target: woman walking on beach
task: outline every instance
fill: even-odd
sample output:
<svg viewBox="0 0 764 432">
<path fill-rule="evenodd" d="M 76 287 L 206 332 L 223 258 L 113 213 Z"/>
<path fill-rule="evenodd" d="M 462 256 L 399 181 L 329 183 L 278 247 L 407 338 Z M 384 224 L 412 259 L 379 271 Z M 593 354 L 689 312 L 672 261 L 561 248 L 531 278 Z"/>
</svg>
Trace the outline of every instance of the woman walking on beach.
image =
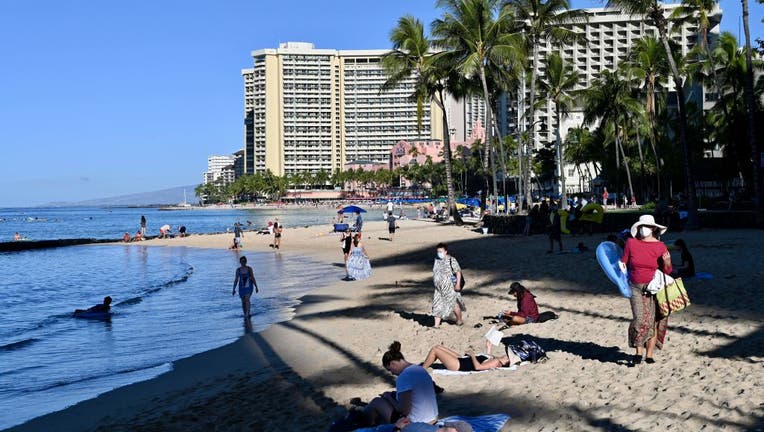
<svg viewBox="0 0 764 432">
<path fill-rule="evenodd" d="M 660 268 L 665 274 L 670 274 L 672 269 L 671 258 L 666 246 L 657 237 L 665 233 L 667 228 L 656 223 L 652 215 L 642 215 L 637 222 L 633 224 L 630 231 L 633 238 L 629 238 L 626 242 L 623 254 L 620 260 L 622 271 L 628 271 L 631 294 L 630 300 L 633 317 L 628 330 L 629 346 L 637 350 L 632 364 L 638 364 L 642 362 L 643 348 L 646 356 L 645 362 L 651 364 L 655 362 L 653 356 L 655 347 L 661 349 L 667 332 L 668 317 L 659 317 L 656 312 L 657 308 L 656 298 L 645 289 L 654 276 L 656 270 Z"/>
<path fill-rule="evenodd" d="M 367 253 L 363 244 L 361 241 L 361 233 L 356 233 L 352 241 L 353 246 L 346 263 L 347 275 L 348 280 L 358 280 L 367 279 L 371 274 L 371 268 Z"/>
<path fill-rule="evenodd" d="M 432 314 L 434 317 L 434 326 L 439 327 L 443 319 L 448 319 L 453 312 L 456 318 L 456 324 L 460 326 L 463 325 L 462 312 L 464 308 L 460 292 L 461 290 L 461 269 L 457 260 L 449 255 L 447 246 L 444 242 L 437 245 L 437 256 L 434 261 L 433 272 L 433 280 L 435 288 L 433 298 Z"/>
<path fill-rule="evenodd" d="M 249 318 L 251 316 L 250 307 L 250 298 L 253 292 L 253 286 L 255 292 L 259 292 L 252 268 L 247 265 L 247 258 L 243 255 L 239 260 L 240 266 L 235 273 L 232 295 L 236 295 L 236 290 L 238 285 L 240 300 L 241 298 L 242 308 L 245 318 Z"/>
<path fill-rule="evenodd" d="M 281 240 L 283 228 L 282 227 L 278 222 L 275 222 L 273 226 L 274 239 L 274 243 L 273 244 L 275 249 L 279 249 L 280 247 Z"/>
</svg>

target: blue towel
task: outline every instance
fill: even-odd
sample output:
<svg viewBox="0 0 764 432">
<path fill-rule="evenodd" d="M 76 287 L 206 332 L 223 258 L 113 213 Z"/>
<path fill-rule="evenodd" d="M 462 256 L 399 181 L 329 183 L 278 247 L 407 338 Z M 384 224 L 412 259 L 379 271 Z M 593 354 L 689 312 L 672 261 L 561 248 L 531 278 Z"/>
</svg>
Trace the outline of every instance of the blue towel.
<svg viewBox="0 0 764 432">
<path fill-rule="evenodd" d="M 475 417 L 455 416 L 451 416 L 440 420 L 438 424 L 440 425 L 451 422 L 462 421 L 469 423 L 472 427 L 474 432 L 498 432 L 510 418 L 510 416 L 505 414 L 494 414 L 492 415 L 486 415 Z"/>
<path fill-rule="evenodd" d="M 690 280 L 710 280 L 714 278 L 712 274 L 704 272 L 696 272 L 695 276 L 691 278 L 687 278 Z"/>
<path fill-rule="evenodd" d="M 494 414 L 492 415 L 485 415 L 476 417 L 454 416 L 447 417 L 439 420 L 436 426 L 441 427 L 446 423 L 461 421 L 468 423 L 472 426 L 474 432 L 498 432 L 511 417 L 505 414 Z M 393 430 L 394 425 L 381 425 L 381 426 L 359 429 L 354 432 L 387 432 Z M 422 423 L 417 423 L 410 426 L 413 428 L 419 426 L 424 426 L 428 429 L 436 427 Z"/>
</svg>

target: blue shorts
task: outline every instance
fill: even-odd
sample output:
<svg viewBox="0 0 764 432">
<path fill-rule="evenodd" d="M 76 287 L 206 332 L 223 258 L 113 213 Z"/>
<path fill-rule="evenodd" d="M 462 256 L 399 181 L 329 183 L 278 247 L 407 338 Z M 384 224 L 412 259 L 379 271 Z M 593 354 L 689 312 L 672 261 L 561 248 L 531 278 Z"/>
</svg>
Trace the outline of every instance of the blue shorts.
<svg viewBox="0 0 764 432">
<path fill-rule="evenodd" d="M 536 323 L 537 321 L 531 317 L 527 316 L 523 318 L 525 318 L 525 323 L 528 324 L 532 323 Z"/>
<path fill-rule="evenodd" d="M 252 295 L 253 291 L 253 287 L 245 287 L 239 289 L 239 294 L 240 298 L 245 299 L 243 298 L 248 297 Z"/>
</svg>

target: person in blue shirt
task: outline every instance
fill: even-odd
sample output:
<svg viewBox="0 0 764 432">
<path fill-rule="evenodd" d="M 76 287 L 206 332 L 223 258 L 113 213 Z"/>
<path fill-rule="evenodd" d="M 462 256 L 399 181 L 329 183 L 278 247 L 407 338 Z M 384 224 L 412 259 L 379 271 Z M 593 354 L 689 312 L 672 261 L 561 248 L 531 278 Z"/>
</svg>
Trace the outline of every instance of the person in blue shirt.
<svg viewBox="0 0 764 432">
<path fill-rule="evenodd" d="M 360 212 L 357 211 L 356 214 L 355 227 L 355 231 L 360 233 L 362 231 L 363 221 L 362 217 Z"/>
</svg>

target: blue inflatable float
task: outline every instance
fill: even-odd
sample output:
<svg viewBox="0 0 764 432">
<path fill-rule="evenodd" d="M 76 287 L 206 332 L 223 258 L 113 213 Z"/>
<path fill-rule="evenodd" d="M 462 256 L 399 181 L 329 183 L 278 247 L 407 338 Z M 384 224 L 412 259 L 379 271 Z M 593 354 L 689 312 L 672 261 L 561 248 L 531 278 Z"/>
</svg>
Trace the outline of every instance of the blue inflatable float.
<svg viewBox="0 0 764 432">
<path fill-rule="evenodd" d="M 631 289 L 628 282 L 628 276 L 620 270 L 619 263 L 622 252 L 619 246 L 612 242 L 608 241 L 599 244 L 596 250 L 596 256 L 599 264 L 602 268 L 606 275 L 619 289 L 622 295 L 628 299 L 631 295 Z"/>
</svg>

